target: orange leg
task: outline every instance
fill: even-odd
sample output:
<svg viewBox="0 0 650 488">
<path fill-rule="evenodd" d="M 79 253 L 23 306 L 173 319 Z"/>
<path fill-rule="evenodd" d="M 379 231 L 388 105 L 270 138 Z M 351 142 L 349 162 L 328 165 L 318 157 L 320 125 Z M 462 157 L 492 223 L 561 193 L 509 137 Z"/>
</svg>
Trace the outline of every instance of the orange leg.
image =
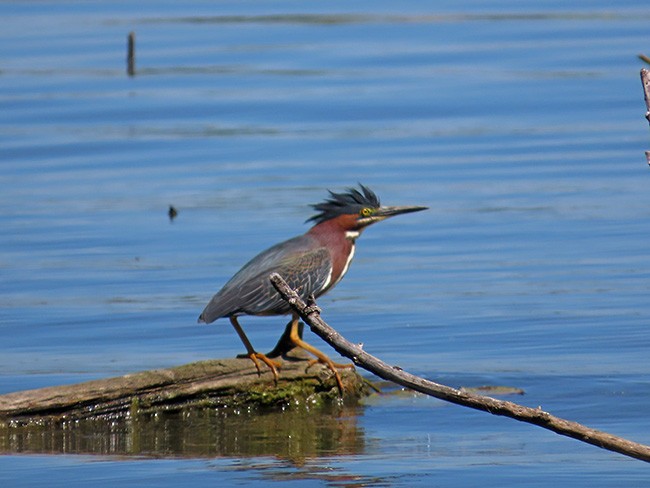
<svg viewBox="0 0 650 488">
<path fill-rule="evenodd" d="M 263 361 L 272 371 L 275 381 L 278 381 L 279 377 L 277 369 L 281 367 L 280 363 L 273 361 L 263 354 L 255 351 L 237 320 L 236 316 L 231 316 L 230 321 L 246 348 L 248 357 L 252 360 L 256 367 L 259 375 L 261 372 L 259 360 Z"/>
<path fill-rule="evenodd" d="M 335 376 L 340 393 L 343 394 L 343 386 L 341 378 L 336 368 L 349 367 L 353 367 L 352 364 L 345 365 L 334 363 L 329 357 L 313 346 L 307 343 L 302 339 L 300 338 L 298 325 L 299 323 L 299 317 L 294 314 L 291 327 L 290 338 L 291 340 L 296 346 L 301 348 L 316 356 L 316 360 L 311 361 L 308 367 L 317 362 L 325 364 L 332 372 Z"/>
<path fill-rule="evenodd" d="M 350 363 L 345 364 L 341 363 L 337 363 L 332 361 L 332 365 L 337 368 L 341 369 L 345 368 L 354 369 L 354 364 Z M 316 358 L 318 359 L 312 359 L 308 361 L 308 364 L 307 368 L 311 367 L 312 366 L 317 363 L 323 363 L 320 358 Z"/>
</svg>

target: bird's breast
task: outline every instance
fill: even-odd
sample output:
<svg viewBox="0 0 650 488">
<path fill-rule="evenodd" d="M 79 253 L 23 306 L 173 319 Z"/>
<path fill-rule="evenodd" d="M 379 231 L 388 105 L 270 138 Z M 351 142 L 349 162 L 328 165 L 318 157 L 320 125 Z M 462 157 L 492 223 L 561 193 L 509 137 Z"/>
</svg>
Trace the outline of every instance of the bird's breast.
<svg viewBox="0 0 650 488">
<path fill-rule="evenodd" d="M 344 276 L 348 270 L 354 255 L 355 249 L 354 241 L 349 239 L 343 239 L 336 242 L 330 242 L 327 247 L 330 253 L 331 263 L 331 270 L 328 281 L 324 289 L 324 291 L 336 285 Z"/>
<path fill-rule="evenodd" d="M 331 266 L 329 275 L 325 285 L 322 290 L 321 294 L 334 286 L 341 280 L 348 270 L 354 255 L 355 247 L 355 240 L 358 236 L 360 232 L 347 231 L 338 227 L 336 221 L 327 221 L 312 228 L 308 233 L 317 241 L 319 245 L 328 250 Z"/>
<path fill-rule="evenodd" d="M 331 286 L 333 286 L 339 282 L 344 276 L 347 272 L 349 268 L 351 262 L 354 256 L 355 251 L 355 247 L 354 243 L 351 243 L 346 260 L 336 279 Z"/>
</svg>

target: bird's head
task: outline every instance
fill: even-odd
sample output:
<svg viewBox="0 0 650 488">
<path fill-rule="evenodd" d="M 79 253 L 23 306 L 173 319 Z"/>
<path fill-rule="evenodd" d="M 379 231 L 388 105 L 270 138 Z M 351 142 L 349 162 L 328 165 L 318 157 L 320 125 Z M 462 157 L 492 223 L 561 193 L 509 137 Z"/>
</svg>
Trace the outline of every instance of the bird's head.
<svg viewBox="0 0 650 488">
<path fill-rule="evenodd" d="M 361 232 L 365 227 L 393 216 L 424 210 L 428 207 L 418 206 L 381 206 L 379 199 L 373 191 L 360 183 L 358 188 L 348 188 L 345 192 L 337 193 L 329 191 L 330 197 L 322 203 L 311 205 L 318 213 L 309 219 L 318 225 L 327 221 L 336 220 L 345 231 L 352 232 Z"/>
</svg>

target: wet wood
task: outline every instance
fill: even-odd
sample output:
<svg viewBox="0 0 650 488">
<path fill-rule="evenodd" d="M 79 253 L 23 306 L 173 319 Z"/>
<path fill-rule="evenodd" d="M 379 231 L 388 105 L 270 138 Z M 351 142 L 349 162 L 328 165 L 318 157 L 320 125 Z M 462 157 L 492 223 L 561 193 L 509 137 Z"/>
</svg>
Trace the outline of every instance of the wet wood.
<svg viewBox="0 0 650 488">
<path fill-rule="evenodd" d="M 532 424 L 595 446 L 650 463 L 650 446 L 631 441 L 602 431 L 590 428 L 578 423 L 557 417 L 545 411 L 541 407 L 531 408 L 511 402 L 456 389 L 427 380 L 409 373 L 396 366 L 391 366 L 364 351 L 360 346 L 350 342 L 322 320 L 319 309 L 314 302 L 307 304 L 286 283 L 278 274 L 274 273 L 269 277 L 279 293 L 301 317 L 312 330 L 341 354 L 349 358 L 357 365 L 384 379 L 436 398 L 459 405 Z"/>
<path fill-rule="evenodd" d="M 152 370 L 113 378 L 90 381 L 73 385 L 49 387 L 0 395 L 0 425 L 17 425 L 45 420 L 67 420 L 185 408 L 189 407 L 212 408 L 235 406 L 274 406 L 305 401 L 316 403 L 340 399 L 336 381 L 328 369 L 318 363 L 306 369 L 308 363 L 304 358 L 295 356 L 283 359 L 279 380 L 276 384 L 270 371 L 264 371 L 260 376 L 249 359 L 223 359 L 203 361 L 167 369 Z M 344 401 L 356 400 L 367 393 L 365 382 L 354 370 L 347 369 L 340 372 L 345 388 Z"/>
</svg>

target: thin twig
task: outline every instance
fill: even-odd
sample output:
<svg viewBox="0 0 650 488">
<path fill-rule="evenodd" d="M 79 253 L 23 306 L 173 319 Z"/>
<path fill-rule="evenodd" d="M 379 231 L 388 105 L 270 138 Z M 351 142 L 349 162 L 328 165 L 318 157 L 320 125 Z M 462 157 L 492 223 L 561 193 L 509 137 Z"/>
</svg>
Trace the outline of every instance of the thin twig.
<svg viewBox="0 0 650 488">
<path fill-rule="evenodd" d="M 308 306 L 286 283 L 278 274 L 274 273 L 269 278 L 279 293 L 310 327 L 312 331 L 318 335 L 341 354 L 349 358 L 357 365 L 378 376 L 419 392 L 456 404 L 529 423 L 601 448 L 620 453 L 650 463 L 650 446 L 637 443 L 600 431 L 589 428 L 578 423 L 558 418 L 538 408 L 534 409 L 506 401 L 462 391 L 415 376 L 397 367 L 391 366 L 364 351 L 358 346 L 347 340 L 322 320 L 319 309 L 312 305 Z"/>
<path fill-rule="evenodd" d="M 650 71 L 646 69 L 641 69 L 640 74 L 643 87 L 644 91 L 644 95 L 646 106 L 646 112 L 645 116 L 650 124 Z M 650 151 L 645 151 L 646 159 L 650 166 Z"/>
</svg>

